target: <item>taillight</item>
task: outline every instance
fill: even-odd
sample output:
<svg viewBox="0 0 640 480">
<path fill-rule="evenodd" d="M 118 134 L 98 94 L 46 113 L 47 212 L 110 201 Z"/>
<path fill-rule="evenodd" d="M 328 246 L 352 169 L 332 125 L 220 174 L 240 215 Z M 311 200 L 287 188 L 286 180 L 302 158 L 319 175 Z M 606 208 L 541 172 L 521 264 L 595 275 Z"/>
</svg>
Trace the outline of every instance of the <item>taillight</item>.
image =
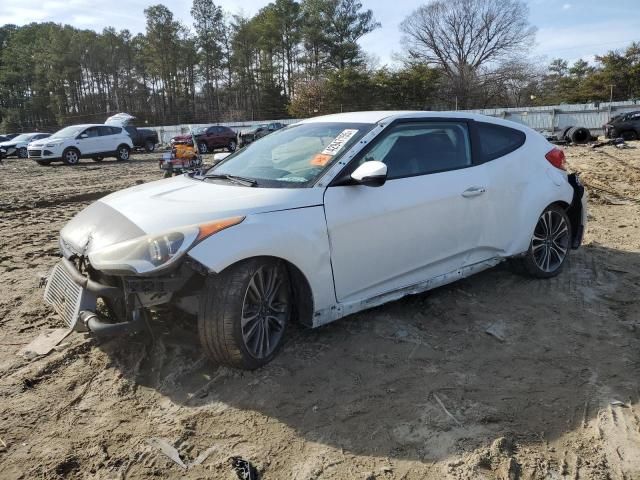
<svg viewBox="0 0 640 480">
<path fill-rule="evenodd" d="M 555 167 L 562 170 L 566 170 L 566 164 L 564 151 L 558 148 L 554 148 L 548 152 L 544 157 Z"/>
</svg>

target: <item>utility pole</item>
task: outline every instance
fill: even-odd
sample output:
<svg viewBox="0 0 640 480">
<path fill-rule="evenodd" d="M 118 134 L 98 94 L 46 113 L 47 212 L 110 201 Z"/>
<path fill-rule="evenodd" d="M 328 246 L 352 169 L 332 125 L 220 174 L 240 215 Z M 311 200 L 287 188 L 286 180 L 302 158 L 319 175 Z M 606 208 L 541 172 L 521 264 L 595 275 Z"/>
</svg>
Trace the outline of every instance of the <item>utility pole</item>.
<svg viewBox="0 0 640 480">
<path fill-rule="evenodd" d="M 613 91 L 614 85 L 612 84 L 608 86 L 610 87 L 610 96 L 608 112 L 609 116 L 609 120 L 611 118 L 612 104 L 613 95 Z"/>
</svg>

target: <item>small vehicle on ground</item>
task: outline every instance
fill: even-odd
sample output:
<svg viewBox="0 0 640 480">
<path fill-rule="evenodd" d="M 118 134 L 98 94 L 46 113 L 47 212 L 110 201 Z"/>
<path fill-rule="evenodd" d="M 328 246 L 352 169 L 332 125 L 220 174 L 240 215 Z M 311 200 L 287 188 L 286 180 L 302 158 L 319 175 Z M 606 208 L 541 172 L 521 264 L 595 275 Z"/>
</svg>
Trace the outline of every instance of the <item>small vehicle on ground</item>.
<svg viewBox="0 0 640 480">
<path fill-rule="evenodd" d="M 44 296 L 71 328 L 105 336 L 144 329 L 153 309 L 172 307 L 194 315 L 203 349 L 215 362 L 247 369 L 258 368 L 273 359 L 283 343 L 288 324 L 293 321 L 315 328 L 347 315 L 458 280 L 508 260 L 531 277 L 548 278 L 560 274 L 571 249 L 580 247 L 587 217 L 586 193 L 577 176 L 566 172 L 564 153 L 535 131 L 520 124 L 469 112 L 358 112 L 311 118 L 280 130 L 229 156 L 210 169 L 137 186 L 110 194 L 82 211 L 59 232 L 62 258 L 48 277 Z"/>
<path fill-rule="evenodd" d="M 228 127 L 222 126 L 209 126 L 207 127 L 197 127 L 193 129 L 191 133 L 175 136 L 169 141 L 172 145 L 178 143 L 193 144 L 193 137 L 197 143 L 198 149 L 201 154 L 212 152 L 216 149 L 226 149 L 230 152 L 234 152 L 237 147 L 237 135 L 233 130 Z"/>
<path fill-rule="evenodd" d="M 86 124 L 67 127 L 53 134 L 48 138 L 31 142 L 27 148 L 28 156 L 41 165 L 48 165 L 52 162 L 61 161 L 69 165 L 75 165 L 79 163 L 81 158 L 90 158 L 97 162 L 101 161 L 106 157 L 114 157 L 118 160 L 129 160 L 133 144 L 130 136 L 119 126 L 110 126 L 99 124 Z"/>
<path fill-rule="evenodd" d="M 26 133 L 18 135 L 12 139 L 0 142 L 0 149 L 5 150 L 4 157 L 14 156 L 21 158 L 28 158 L 27 147 L 30 142 L 46 138 L 52 134 L 39 132 L 35 132 L 33 133 Z"/>
<path fill-rule="evenodd" d="M 0 134 L 0 137 L 4 138 L 7 140 L 9 140 L 19 135 L 18 133 L 2 133 L 4 134 Z"/>
<path fill-rule="evenodd" d="M 258 125 L 257 127 L 253 129 L 243 133 L 240 135 L 241 145 L 243 146 L 247 145 L 252 142 L 284 127 L 284 124 L 277 122 L 273 122 L 271 123 Z"/>
<path fill-rule="evenodd" d="M 155 130 L 148 128 L 139 128 L 133 125 L 135 117 L 127 113 L 119 113 L 110 117 L 105 121 L 105 125 L 114 125 L 123 127 L 126 132 L 130 135 L 135 149 L 143 150 L 148 153 L 155 151 L 156 145 L 160 144 L 158 135 Z"/>
<path fill-rule="evenodd" d="M 613 139 L 622 137 L 625 140 L 636 140 L 640 139 L 640 111 L 635 111 L 633 112 L 629 112 L 613 117 L 608 123 L 604 125 L 605 137 Z"/>
</svg>

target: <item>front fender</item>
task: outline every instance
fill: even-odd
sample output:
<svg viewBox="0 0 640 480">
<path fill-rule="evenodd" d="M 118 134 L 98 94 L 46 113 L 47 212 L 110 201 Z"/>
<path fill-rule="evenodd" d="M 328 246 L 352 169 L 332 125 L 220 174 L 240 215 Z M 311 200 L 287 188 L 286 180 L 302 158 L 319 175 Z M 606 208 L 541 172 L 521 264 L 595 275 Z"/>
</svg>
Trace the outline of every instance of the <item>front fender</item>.
<svg viewBox="0 0 640 480">
<path fill-rule="evenodd" d="M 310 207 L 249 215 L 242 223 L 224 230 L 204 240 L 189 251 L 188 255 L 214 273 L 218 273 L 233 264 L 245 259 L 260 256 L 268 256 L 280 258 L 294 264 L 305 276 L 312 290 L 314 311 L 332 307 L 336 302 L 330 260 L 329 243 L 323 207 L 319 205 Z"/>
</svg>

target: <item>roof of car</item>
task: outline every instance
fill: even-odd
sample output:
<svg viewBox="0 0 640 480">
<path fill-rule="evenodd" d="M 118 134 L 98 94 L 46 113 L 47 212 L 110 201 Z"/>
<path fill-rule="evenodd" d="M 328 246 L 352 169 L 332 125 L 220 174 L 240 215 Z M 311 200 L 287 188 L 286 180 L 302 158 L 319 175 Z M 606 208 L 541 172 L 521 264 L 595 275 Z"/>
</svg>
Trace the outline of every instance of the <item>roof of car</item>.
<svg viewBox="0 0 640 480">
<path fill-rule="evenodd" d="M 409 118 L 461 118 L 474 120 L 502 125 L 525 131 L 531 130 L 527 126 L 513 121 L 503 119 L 471 112 L 455 111 L 366 111 L 364 112 L 353 112 L 334 114 L 315 117 L 303 120 L 299 123 L 314 123 L 325 122 L 375 124 L 383 121 L 390 122 L 398 119 Z"/>
</svg>

